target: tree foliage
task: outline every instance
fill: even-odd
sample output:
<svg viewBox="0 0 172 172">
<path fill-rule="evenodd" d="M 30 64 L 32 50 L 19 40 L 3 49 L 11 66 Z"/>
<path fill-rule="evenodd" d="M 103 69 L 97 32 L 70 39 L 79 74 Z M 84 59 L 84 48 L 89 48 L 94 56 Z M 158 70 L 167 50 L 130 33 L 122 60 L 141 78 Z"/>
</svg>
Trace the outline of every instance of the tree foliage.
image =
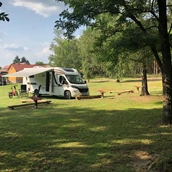
<svg viewBox="0 0 172 172">
<path fill-rule="evenodd" d="M 72 38 L 74 31 L 82 25 L 90 26 L 101 29 L 104 36 L 102 42 L 106 41 L 110 39 L 120 30 L 124 30 L 134 24 L 145 36 L 146 40 L 142 41 L 149 47 L 153 54 L 161 70 L 162 74 L 164 100 L 163 103 L 163 121 L 165 124 L 172 123 L 172 76 L 171 55 L 171 51 L 169 37 L 169 31 L 171 31 L 171 26 L 169 17 L 171 16 L 171 6 L 168 5 L 169 1 L 165 0 L 158 0 L 154 1 L 146 0 L 141 0 L 137 1 L 133 0 L 116 0 L 118 1 L 110 0 L 77 0 L 73 1 L 69 0 L 56 0 L 61 1 L 68 5 L 69 9 L 65 10 L 60 14 L 60 18 L 56 22 L 55 28 L 60 28 L 66 31 L 64 34 L 69 38 Z M 155 29 L 158 34 L 158 38 L 160 43 L 161 58 L 158 52 L 157 45 L 154 41 L 148 41 Z M 104 23 L 101 17 L 102 14 L 107 14 L 113 17 L 115 21 L 108 25 Z M 138 32 L 134 34 L 130 32 L 131 38 L 135 37 L 144 36 Z M 115 52 L 112 47 L 112 54 Z"/>
<path fill-rule="evenodd" d="M 40 65 L 44 65 L 46 63 L 39 61 L 38 61 L 34 64 Z"/>
<path fill-rule="evenodd" d="M 24 63 L 29 64 L 31 63 L 24 57 L 23 56 L 20 60 L 20 63 Z"/>
<path fill-rule="evenodd" d="M 61 31 L 57 30 L 55 30 L 55 36 L 54 40 L 51 44 L 50 46 L 50 50 L 53 52 L 49 57 L 49 61 L 50 65 L 55 66 L 67 67 L 71 68 L 75 68 L 79 70 L 80 70 L 82 65 L 81 64 L 81 58 L 80 60 L 78 53 L 79 55 L 77 44 L 77 39 L 72 40 L 70 41 L 62 37 L 62 35 Z"/>
<path fill-rule="evenodd" d="M 9 15 L 4 12 L 1 12 L 0 15 L 0 20 L 3 21 L 8 21 L 9 23 L 10 20 L 8 16 Z M 3 5 L 1 1 L 0 3 L 0 7 Z"/>
<path fill-rule="evenodd" d="M 93 77 L 97 75 L 101 75 L 105 73 L 104 67 L 102 66 L 105 64 L 100 61 L 99 60 L 100 53 L 95 51 L 94 43 L 95 45 L 96 38 L 99 34 L 99 32 L 95 30 L 88 27 L 83 33 L 79 39 L 78 42 L 79 55 L 82 61 L 82 69 L 84 73 L 84 75 L 88 80 L 92 77 Z"/>
<path fill-rule="evenodd" d="M 28 61 L 25 57 L 19 58 L 19 56 L 16 56 L 13 61 L 13 64 L 22 63 L 30 64 L 29 59 Z"/>
</svg>

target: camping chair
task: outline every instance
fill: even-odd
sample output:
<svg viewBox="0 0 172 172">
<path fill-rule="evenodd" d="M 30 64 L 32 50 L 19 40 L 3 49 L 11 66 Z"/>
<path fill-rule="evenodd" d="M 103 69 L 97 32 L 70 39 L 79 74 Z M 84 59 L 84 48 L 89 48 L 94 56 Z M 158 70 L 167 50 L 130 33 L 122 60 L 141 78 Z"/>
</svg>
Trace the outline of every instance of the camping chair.
<svg viewBox="0 0 172 172">
<path fill-rule="evenodd" d="M 40 92 L 41 85 L 39 85 L 38 89 L 35 89 L 34 92 L 34 96 L 39 97 L 40 97 L 39 91 Z"/>
<path fill-rule="evenodd" d="M 23 84 L 22 84 L 20 88 L 20 95 L 21 97 L 28 96 L 27 89 L 27 85 Z"/>
</svg>

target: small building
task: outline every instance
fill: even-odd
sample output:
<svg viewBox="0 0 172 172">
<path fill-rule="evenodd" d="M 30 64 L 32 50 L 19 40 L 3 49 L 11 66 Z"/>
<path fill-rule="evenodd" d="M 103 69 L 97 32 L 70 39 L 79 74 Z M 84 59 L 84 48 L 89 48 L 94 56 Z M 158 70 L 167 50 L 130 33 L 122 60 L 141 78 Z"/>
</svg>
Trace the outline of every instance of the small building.
<svg viewBox="0 0 172 172">
<path fill-rule="evenodd" d="M 7 83 L 5 78 L 1 77 L 4 75 L 8 74 L 8 67 L 10 66 L 4 66 L 4 67 L 0 69 L 0 87 L 2 85 L 6 85 L 6 83 Z"/>
<path fill-rule="evenodd" d="M 8 74 L 10 74 L 23 70 L 25 68 L 32 68 L 38 66 L 43 66 L 41 65 L 33 64 L 35 65 L 31 64 L 19 63 L 17 64 L 11 64 L 8 68 Z M 22 83 L 23 82 L 23 78 L 21 77 L 9 77 L 8 80 L 9 83 Z"/>
<path fill-rule="evenodd" d="M 0 74 L 2 75 L 4 75 L 8 74 L 8 70 L 9 66 L 4 66 L 4 67 L 0 69 Z"/>
</svg>

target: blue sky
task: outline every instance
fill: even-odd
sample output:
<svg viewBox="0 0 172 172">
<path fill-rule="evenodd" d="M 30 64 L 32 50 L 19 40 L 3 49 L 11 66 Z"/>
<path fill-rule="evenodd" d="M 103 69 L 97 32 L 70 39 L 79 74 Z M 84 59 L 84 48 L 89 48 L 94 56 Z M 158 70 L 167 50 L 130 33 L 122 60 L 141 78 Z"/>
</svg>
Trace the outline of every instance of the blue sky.
<svg viewBox="0 0 172 172">
<path fill-rule="evenodd" d="M 58 3 L 54 0 L 0 0 L 3 4 L 0 11 L 9 14 L 10 22 L 6 22 L 0 21 L 0 67 L 2 67 L 11 64 L 16 56 L 18 55 L 20 58 L 24 56 L 32 64 L 38 61 L 41 61 L 48 64 L 48 57 L 51 52 L 49 50 L 50 45 L 54 38 L 54 28 L 55 22 L 58 18 L 58 15 L 66 8 L 63 3 Z M 82 30 L 75 33 L 77 36 L 81 34 Z"/>
</svg>

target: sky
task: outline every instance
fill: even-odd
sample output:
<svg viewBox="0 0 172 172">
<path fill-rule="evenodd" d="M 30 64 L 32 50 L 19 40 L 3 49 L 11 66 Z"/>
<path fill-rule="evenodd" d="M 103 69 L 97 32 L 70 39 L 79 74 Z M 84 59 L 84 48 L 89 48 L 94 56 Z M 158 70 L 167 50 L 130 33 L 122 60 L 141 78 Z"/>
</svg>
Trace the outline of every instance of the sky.
<svg viewBox="0 0 172 172">
<path fill-rule="evenodd" d="M 20 58 L 24 57 L 29 60 L 30 64 L 35 64 L 35 62 L 41 62 L 48 63 L 48 56 L 52 53 L 49 49 L 52 42 L 55 36 L 54 33 L 54 29 L 55 21 L 59 19 L 59 15 L 64 9 L 68 8 L 61 2 L 57 2 L 56 0 L 0 0 L 3 4 L 0 9 L 0 12 L 4 12 L 7 14 L 9 14 L 10 22 L 6 22 L 0 21 L 0 68 L 11 64 L 17 55 Z M 77 36 L 80 35 L 82 31 L 78 31 L 74 34 Z"/>
</svg>

